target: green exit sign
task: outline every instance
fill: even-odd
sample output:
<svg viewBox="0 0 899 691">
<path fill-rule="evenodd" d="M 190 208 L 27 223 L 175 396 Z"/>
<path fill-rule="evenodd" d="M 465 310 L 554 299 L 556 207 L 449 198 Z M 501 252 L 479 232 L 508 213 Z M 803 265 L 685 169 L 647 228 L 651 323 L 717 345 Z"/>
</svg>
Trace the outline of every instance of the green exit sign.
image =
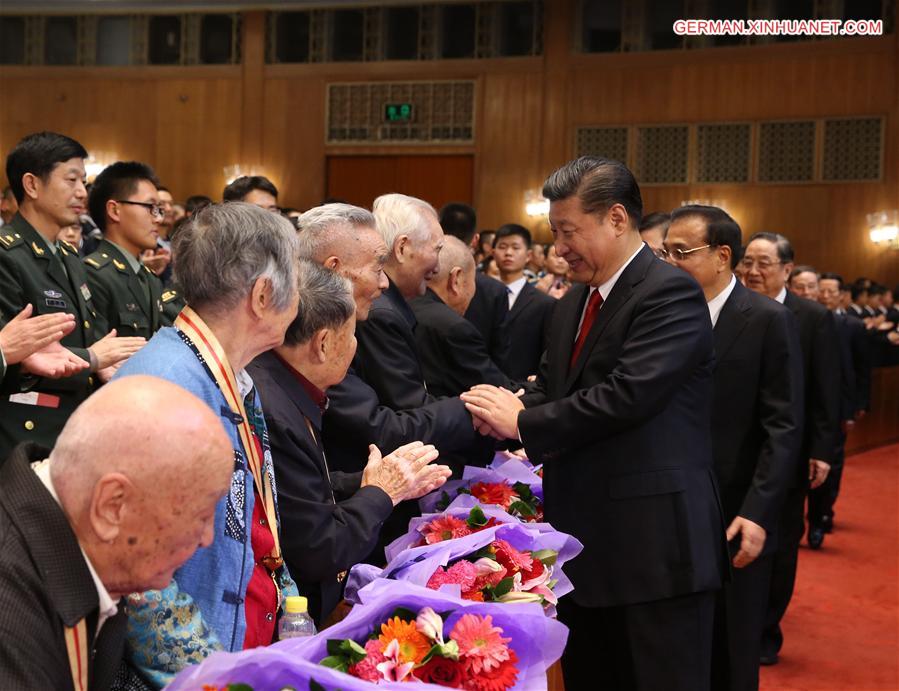
<svg viewBox="0 0 899 691">
<path fill-rule="evenodd" d="M 413 107 L 411 103 L 392 103 L 385 105 L 385 120 L 388 122 L 408 122 L 412 120 Z"/>
</svg>

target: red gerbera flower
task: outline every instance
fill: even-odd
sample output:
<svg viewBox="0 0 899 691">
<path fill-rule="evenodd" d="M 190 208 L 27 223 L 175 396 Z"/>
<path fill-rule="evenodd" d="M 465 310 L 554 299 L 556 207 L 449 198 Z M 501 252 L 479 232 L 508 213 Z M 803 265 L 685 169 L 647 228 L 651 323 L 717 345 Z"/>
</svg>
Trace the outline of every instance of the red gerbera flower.
<svg viewBox="0 0 899 691">
<path fill-rule="evenodd" d="M 491 483 L 479 482 L 471 485 L 470 490 L 471 494 L 481 502 L 487 504 L 495 504 L 507 509 L 518 497 L 513 488 L 509 485 L 505 483 Z"/>
<path fill-rule="evenodd" d="M 470 674 L 463 683 L 463 688 L 473 691 L 506 691 L 514 686 L 517 679 L 518 671 L 515 665 L 517 657 L 514 651 L 510 647 L 509 652 L 510 658 L 491 670 L 483 669 L 478 674 Z"/>
<path fill-rule="evenodd" d="M 432 544 L 472 534 L 466 522 L 452 516 L 447 515 L 435 519 L 429 522 L 420 532 L 422 532 L 426 544 Z"/>
<path fill-rule="evenodd" d="M 533 559 L 528 552 L 523 552 L 516 549 L 505 540 L 496 540 L 491 544 L 495 551 L 496 557 L 498 562 L 507 569 L 510 574 L 528 570 L 532 567 Z"/>
</svg>

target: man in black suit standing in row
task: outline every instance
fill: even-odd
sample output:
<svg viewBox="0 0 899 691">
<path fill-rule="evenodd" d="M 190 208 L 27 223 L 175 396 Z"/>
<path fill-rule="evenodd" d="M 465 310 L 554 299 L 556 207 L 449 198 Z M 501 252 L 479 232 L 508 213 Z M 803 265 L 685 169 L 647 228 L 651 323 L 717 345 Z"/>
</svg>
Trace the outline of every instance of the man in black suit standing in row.
<svg viewBox="0 0 899 691">
<path fill-rule="evenodd" d="M 839 367 L 838 340 L 832 315 L 820 304 L 798 297 L 787 291 L 786 283 L 794 264 L 794 252 L 788 239 L 781 234 L 762 232 L 751 236 L 741 261 L 747 287 L 779 302 L 792 311 L 798 324 L 804 379 L 804 432 L 796 471 L 784 504 L 780 522 L 760 660 L 763 665 L 776 664 L 784 640 L 780 623 L 788 607 L 794 588 L 800 540 L 805 532 L 804 509 L 806 493 L 824 483 L 833 462 L 838 428 L 839 386 Z"/>
<path fill-rule="evenodd" d="M 426 294 L 413 299 L 410 304 L 417 320 L 415 336 L 425 379 L 430 393 L 439 396 L 457 396 L 478 384 L 485 383 L 512 389 L 514 385 L 490 357 L 485 343 L 478 329 L 463 316 L 476 290 L 475 278 L 477 274 L 475 262 L 469 247 L 460 240 L 451 236 L 445 238 L 440 257 L 438 274 L 429 280 Z"/>
<path fill-rule="evenodd" d="M 558 529 L 572 534 L 584 543 L 584 552 L 565 567 L 576 589 L 559 603 L 559 617 L 571 630 L 562 663 L 567 688 L 702 690 L 710 689 L 714 601 L 728 567 L 724 527 L 713 470 L 710 427 L 713 365 L 713 336 L 706 302 L 697 283 L 683 272 L 657 259 L 638 234 L 643 202 L 635 178 L 621 162 L 596 157 L 580 157 L 554 172 L 544 184 L 543 194 L 551 203 L 549 218 L 557 252 L 569 262 L 576 285 L 560 300 L 552 318 L 552 339 L 541 364 L 536 392 L 520 399 L 507 390 L 482 385 L 463 395 L 482 432 L 521 441 L 532 460 L 544 463 L 545 517 Z"/>
<path fill-rule="evenodd" d="M 745 288 L 732 274 L 742 243 L 740 226 L 724 211 L 718 207 L 691 205 L 674 210 L 664 243 L 666 259 L 694 277 L 703 289 L 714 331 L 715 353 L 714 395 L 711 421 L 714 464 L 721 495 L 733 566 L 732 579 L 718 596 L 715 639 L 727 641 L 727 659 L 714 660 L 714 687 L 723 691 L 757 691 L 759 684 L 759 656 L 780 511 L 795 472 L 802 433 L 802 384 L 801 355 L 796 324 L 790 311 L 774 301 Z"/>
<path fill-rule="evenodd" d="M 475 275 L 475 293 L 464 315 L 466 319 L 476 326 L 486 344 L 490 359 L 503 370 L 507 367 L 510 345 L 507 323 L 509 311 L 508 306 L 507 291 L 500 282 L 478 271 Z M 475 210 L 469 205 L 458 203 L 449 203 L 440 210 L 439 221 L 446 236 L 456 237 L 469 247 L 473 256 L 478 247 L 481 237 L 477 230 L 477 218 Z"/>
<path fill-rule="evenodd" d="M 509 311 L 508 328 L 511 347 L 505 371 L 511 378 L 522 381 L 537 373 L 541 356 L 546 348 L 550 318 L 557 300 L 538 290 L 527 281 L 524 271 L 531 256 L 532 237 L 529 231 L 519 224 L 506 224 L 497 229 L 494 241 L 494 259 L 508 294 Z"/>
</svg>

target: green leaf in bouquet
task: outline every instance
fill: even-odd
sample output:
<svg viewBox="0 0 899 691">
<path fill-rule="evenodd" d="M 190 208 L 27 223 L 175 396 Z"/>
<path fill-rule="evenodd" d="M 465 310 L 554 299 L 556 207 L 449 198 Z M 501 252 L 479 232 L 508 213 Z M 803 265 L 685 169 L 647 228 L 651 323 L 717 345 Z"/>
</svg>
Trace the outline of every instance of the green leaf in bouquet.
<svg viewBox="0 0 899 691">
<path fill-rule="evenodd" d="M 546 566 L 552 566 L 556 563 L 558 555 L 556 551 L 549 549 L 543 549 L 531 553 L 532 557 L 537 559 L 542 562 Z"/>
<path fill-rule="evenodd" d="M 320 661 L 319 665 L 342 672 L 347 673 L 349 665 L 345 657 L 339 656 L 329 656 Z"/>
<path fill-rule="evenodd" d="M 417 612 L 405 607 L 398 607 L 394 609 L 389 618 L 390 619 L 397 617 L 406 622 L 415 622 L 419 613 Z"/>
<path fill-rule="evenodd" d="M 472 508 L 466 521 L 468 526 L 473 529 L 480 528 L 486 525 L 488 521 L 486 516 L 480 506 L 476 506 Z"/>
<path fill-rule="evenodd" d="M 457 490 L 457 496 L 459 495 L 466 494 L 470 495 L 471 493 L 470 489 L 467 487 L 459 487 Z"/>
<path fill-rule="evenodd" d="M 443 644 L 434 644 L 422 660 L 419 666 L 426 664 L 431 659 L 436 656 L 448 658 L 454 661 L 458 661 L 459 657 L 459 650 L 458 643 L 452 639 Z"/>
<path fill-rule="evenodd" d="M 338 657 L 344 659 L 347 665 L 355 664 L 366 658 L 367 654 L 364 648 L 351 639 L 328 639 L 326 646 L 329 657 Z"/>
<path fill-rule="evenodd" d="M 536 512 L 530 504 L 520 500 L 513 501 L 509 508 L 509 513 L 516 514 L 525 517 L 532 517 L 536 516 Z"/>
<path fill-rule="evenodd" d="M 527 484 L 522 482 L 516 482 L 513 486 L 514 490 L 521 500 L 530 503 L 536 498 Z"/>
<path fill-rule="evenodd" d="M 558 579 L 551 579 L 551 580 L 547 582 L 546 586 L 548 589 L 553 590 L 558 582 Z"/>
<path fill-rule="evenodd" d="M 514 583 L 513 577 L 505 577 L 492 589 L 492 595 L 498 599 L 512 590 Z"/>
<path fill-rule="evenodd" d="M 244 683 L 236 683 L 232 684 L 228 684 L 226 688 L 229 691 L 253 691 L 253 687 L 251 685 Z"/>
<path fill-rule="evenodd" d="M 309 688 L 310 691 L 327 691 L 327 689 L 313 679 L 310 679 Z"/>
<path fill-rule="evenodd" d="M 490 545 L 486 545 L 464 559 L 473 563 L 482 558 L 488 558 L 496 561 L 496 555 Z"/>
<path fill-rule="evenodd" d="M 435 503 L 435 508 L 439 511 L 444 511 L 448 507 L 451 502 L 451 499 L 448 493 L 444 489 L 441 494 L 440 498 L 436 504 Z"/>
</svg>

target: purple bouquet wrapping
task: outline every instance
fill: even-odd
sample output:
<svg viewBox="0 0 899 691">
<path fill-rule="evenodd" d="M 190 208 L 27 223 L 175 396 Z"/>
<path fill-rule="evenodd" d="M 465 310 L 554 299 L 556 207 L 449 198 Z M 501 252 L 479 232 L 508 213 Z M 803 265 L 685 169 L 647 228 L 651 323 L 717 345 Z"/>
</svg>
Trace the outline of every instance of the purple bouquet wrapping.
<svg viewBox="0 0 899 691">
<path fill-rule="evenodd" d="M 503 474 L 509 474 L 510 476 L 517 476 L 520 466 L 540 477 L 542 465 L 535 465 L 528 459 L 506 451 L 498 451 L 491 462 L 487 467 L 488 469 L 495 470 Z"/>
<path fill-rule="evenodd" d="M 584 547 L 578 540 L 545 524 L 524 524 L 496 508 L 475 506 L 471 509 L 455 508 L 446 512 L 412 519 L 409 533 L 393 542 L 386 550 L 389 562 L 383 570 L 365 563 L 352 567 L 344 596 L 351 602 L 359 602 L 366 588 L 379 579 L 399 580 L 434 589 L 457 586 L 464 599 L 494 601 L 505 603 L 538 602 L 545 606 L 548 615 L 554 616 L 558 598 L 573 590 L 573 586 L 562 570 L 564 563 L 578 555 Z"/>
<path fill-rule="evenodd" d="M 567 638 L 567 627 L 545 616 L 540 606 L 527 603 L 514 608 L 491 604 L 464 602 L 447 593 L 424 589 L 408 583 L 380 579 L 364 592 L 361 605 L 355 606 L 346 619 L 311 638 L 290 640 L 240 653 L 215 653 L 200 665 L 184 670 L 168 688 L 173 691 L 227 688 L 228 684 L 242 683 L 257 691 L 277 691 L 284 688 L 352 691 L 371 688 L 373 684 L 389 689 L 409 688 L 408 683 L 430 681 L 421 688 L 439 688 L 466 683 L 466 688 L 483 688 L 475 682 L 488 678 L 492 688 L 531 690 L 547 689 L 546 669 L 562 655 Z"/>
<path fill-rule="evenodd" d="M 422 513 L 430 513 L 442 511 L 452 506 L 458 506 L 458 500 L 474 496 L 481 504 L 498 506 L 520 520 L 528 522 L 540 522 L 543 518 L 543 496 L 542 479 L 534 472 L 533 467 L 517 459 L 505 457 L 505 461 L 500 462 L 498 454 L 493 463 L 496 467 L 486 468 L 468 466 L 464 468 L 462 479 L 449 481 L 442 488 L 419 499 L 419 506 Z"/>
</svg>

